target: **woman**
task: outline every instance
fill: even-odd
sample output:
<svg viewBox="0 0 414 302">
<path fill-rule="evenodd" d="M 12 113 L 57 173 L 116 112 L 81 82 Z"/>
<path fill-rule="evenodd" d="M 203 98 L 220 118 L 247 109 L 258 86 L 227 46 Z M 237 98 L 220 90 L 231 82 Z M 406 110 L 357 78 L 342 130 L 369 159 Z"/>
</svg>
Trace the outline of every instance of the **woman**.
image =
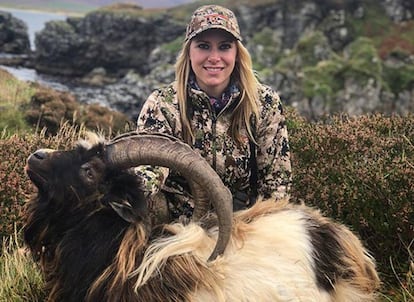
<svg viewBox="0 0 414 302">
<path fill-rule="evenodd" d="M 238 24 L 234 12 L 217 5 L 207 5 L 199 8 L 194 12 L 187 28 L 185 41 L 176 63 L 176 78 L 173 83 L 152 93 L 146 101 L 138 118 L 138 131 L 161 132 L 174 136 L 190 145 L 207 160 L 220 176 L 225 185 L 232 191 L 234 198 L 234 210 L 245 208 L 254 203 L 258 195 L 278 199 L 287 197 L 291 178 L 291 169 L 287 130 L 281 102 L 278 95 L 270 88 L 259 83 L 252 69 L 252 61 L 247 49 L 243 46 Z M 170 218 L 177 218 L 181 215 L 191 216 L 192 210 L 191 196 L 184 180 L 178 175 L 169 173 L 168 169 L 156 167 L 141 167 L 138 172 L 145 176 L 147 189 L 152 193 L 153 198 L 168 195 Z"/>
</svg>

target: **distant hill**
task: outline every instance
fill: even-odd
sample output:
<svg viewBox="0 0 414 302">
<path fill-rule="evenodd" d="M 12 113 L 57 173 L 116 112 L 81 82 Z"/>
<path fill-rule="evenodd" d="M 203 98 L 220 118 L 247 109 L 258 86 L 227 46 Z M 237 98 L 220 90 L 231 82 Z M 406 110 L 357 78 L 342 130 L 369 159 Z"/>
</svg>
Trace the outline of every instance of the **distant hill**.
<svg viewBox="0 0 414 302">
<path fill-rule="evenodd" d="M 190 0 L 59 0 L 55 1 L 45 0 L 0 0 L 0 7 L 6 7 L 24 9 L 31 9 L 45 11 L 61 11 L 68 12 L 83 13 L 105 6 L 117 3 L 126 3 L 135 4 L 147 9 L 156 8 L 165 8 L 177 6 L 195 1 Z"/>
</svg>

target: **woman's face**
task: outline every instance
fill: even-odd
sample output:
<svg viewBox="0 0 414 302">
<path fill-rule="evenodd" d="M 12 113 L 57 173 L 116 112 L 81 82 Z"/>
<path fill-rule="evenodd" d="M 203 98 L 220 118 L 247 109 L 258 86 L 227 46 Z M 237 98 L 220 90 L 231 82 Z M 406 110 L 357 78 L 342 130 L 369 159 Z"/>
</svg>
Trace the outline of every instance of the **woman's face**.
<svg viewBox="0 0 414 302">
<path fill-rule="evenodd" d="M 195 75 L 199 87 L 210 96 L 219 98 L 222 94 L 229 83 L 231 75 L 235 66 L 237 53 L 237 47 L 234 37 L 230 34 L 223 30 L 217 29 L 210 29 L 201 33 L 191 40 L 189 54 L 192 69 Z"/>
</svg>

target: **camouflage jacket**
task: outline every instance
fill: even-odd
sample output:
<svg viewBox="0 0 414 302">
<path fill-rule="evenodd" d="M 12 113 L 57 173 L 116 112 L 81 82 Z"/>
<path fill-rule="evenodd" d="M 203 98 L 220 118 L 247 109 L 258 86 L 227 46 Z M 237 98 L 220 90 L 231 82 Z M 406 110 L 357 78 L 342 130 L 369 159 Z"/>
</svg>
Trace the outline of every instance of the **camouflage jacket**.
<svg viewBox="0 0 414 302">
<path fill-rule="evenodd" d="M 224 109 L 217 115 L 210 104 L 209 97 L 203 92 L 189 87 L 188 94 L 188 104 L 192 111 L 191 123 L 194 131 L 195 141 L 192 147 L 196 150 L 206 159 L 219 175 L 224 183 L 232 192 L 241 191 L 249 192 L 249 179 L 251 171 L 249 164 L 250 154 L 249 141 L 246 129 L 242 129 L 243 145 L 236 144 L 228 133 L 230 126 L 230 118 L 232 110 L 239 100 L 239 92 L 232 94 Z M 291 180 L 291 168 L 287 129 L 280 99 L 277 93 L 265 85 L 261 85 L 259 93 L 260 97 L 257 101 L 259 110 L 259 118 L 256 122 L 255 128 L 257 145 L 256 150 L 257 168 L 257 194 L 266 197 L 282 198 L 287 196 Z M 174 83 L 168 86 L 157 90 L 152 93 L 144 104 L 137 122 L 137 131 L 158 132 L 169 134 L 182 140 L 182 129 L 179 110 Z M 155 167 L 140 168 L 140 174 L 144 174 L 146 178 L 146 187 L 149 192 L 154 193 L 161 189 L 183 192 L 185 190 L 181 182 L 167 181 L 175 177 L 168 176 L 168 169 Z"/>
</svg>

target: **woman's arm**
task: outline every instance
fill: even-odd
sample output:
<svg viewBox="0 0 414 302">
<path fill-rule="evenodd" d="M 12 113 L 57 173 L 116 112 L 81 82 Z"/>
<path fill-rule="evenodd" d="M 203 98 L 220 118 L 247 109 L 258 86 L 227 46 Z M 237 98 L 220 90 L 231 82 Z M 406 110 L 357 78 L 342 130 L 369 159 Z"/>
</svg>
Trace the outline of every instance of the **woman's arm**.
<svg viewBox="0 0 414 302">
<path fill-rule="evenodd" d="M 282 105 L 278 94 L 268 87 L 264 86 L 261 92 L 261 104 L 262 108 L 257 126 L 257 132 L 256 136 L 257 144 L 258 188 L 259 195 L 266 197 L 273 197 L 277 199 L 288 197 L 291 183 L 291 166 L 287 127 Z"/>
</svg>

